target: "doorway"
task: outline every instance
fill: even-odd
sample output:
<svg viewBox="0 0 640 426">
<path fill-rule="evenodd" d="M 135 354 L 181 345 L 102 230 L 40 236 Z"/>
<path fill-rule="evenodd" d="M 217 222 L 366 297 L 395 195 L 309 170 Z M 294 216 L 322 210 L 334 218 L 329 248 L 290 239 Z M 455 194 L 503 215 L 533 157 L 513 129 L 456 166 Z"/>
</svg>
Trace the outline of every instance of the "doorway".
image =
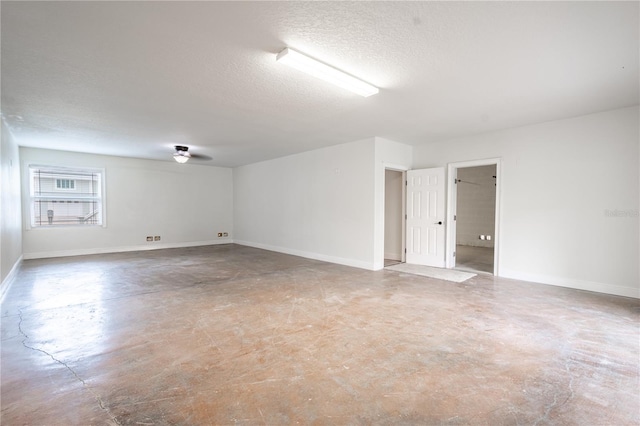
<svg viewBox="0 0 640 426">
<path fill-rule="evenodd" d="M 405 223 L 404 219 L 405 211 L 404 207 L 405 199 L 405 172 L 391 169 L 385 169 L 385 191 L 384 234 L 384 267 L 405 262 L 405 239 L 404 235 Z"/>
<path fill-rule="evenodd" d="M 499 174 L 500 164 L 498 159 L 449 164 L 449 221 L 448 234 L 447 267 L 473 272 L 487 273 L 498 275 L 498 254 L 499 230 L 498 226 L 499 200 Z"/>
</svg>

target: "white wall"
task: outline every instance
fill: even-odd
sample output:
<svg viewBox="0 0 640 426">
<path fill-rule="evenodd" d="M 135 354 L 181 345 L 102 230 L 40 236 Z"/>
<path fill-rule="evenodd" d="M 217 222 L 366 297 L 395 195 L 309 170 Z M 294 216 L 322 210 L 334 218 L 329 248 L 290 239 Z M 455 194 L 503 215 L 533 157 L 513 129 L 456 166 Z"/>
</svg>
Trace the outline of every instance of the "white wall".
<svg viewBox="0 0 640 426">
<path fill-rule="evenodd" d="M 100 168 L 105 168 L 106 196 L 106 227 L 26 228 L 23 234 L 24 257 L 29 258 L 189 246 L 230 242 L 233 235 L 233 184 L 232 169 L 206 166 L 191 163 L 181 164 L 171 161 L 158 161 L 27 148 L 20 148 L 24 182 L 29 182 L 25 177 L 30 164 Z M 23 185 L 23 210 L 28 213 L 28 187 Z M 146 242 L 146 236 L 161 236 L 161 242 Z M 229 238 L 217 238 L 217 232 L 229 232 Z M 25 216 L 25 224 L 30 223 Z"/>
<path fill-rule="evenodd" d="M 483 247 L 494 247 L 495 227 L 496 181 L 496 165 L 457 168 L 457 174 L 458 183 L 456 187 L 457 197 L 455 215 L 456 213 L 456 244 L 461 245 Z M 483 240 L 479 238 L 480 234 L 492 236 L 490 240 Z"/>
<path fill-rule="evenodd" d="M 638 262 L 639 253 L 639 111 L 637 106 L 628 108 L 490 133 L 414 148 L 414 168 L 440 166 L 453 162 L 496 157 L 502 157 L 500 231 L 500 276 L 640 298 Z M 625 212 L 615 217 L 606 214 L 611 211 Z"/>
<path fill-rule="evenodd" d="M 405 219 L 402 215 L 403 209 L 403 175 L 401 171 L 385 170 L 385 209 L 384 256 L 385 259 L 398 260 L 402 260 L 402 251 L 403 247 L 402 242 L 402 223 Z"/>
<path fill-rule="evenodd" d="M 244 166 L 234 169 L 235 242 L 256 247 L 363 268 L 373 269 L 374 191 L 374 139 L 372 138 Z"/>
<path fill-rule="evenodd" d="M 22 231 L 20 193 L 20 172 L 19 149 L 12 136 L 2 121 L 0 151 L 0 281 L 3 294 L 7 287 L 8 282 L 11 278 L 10 274 L 16 270 L 22 255 Z"/>
</svg>

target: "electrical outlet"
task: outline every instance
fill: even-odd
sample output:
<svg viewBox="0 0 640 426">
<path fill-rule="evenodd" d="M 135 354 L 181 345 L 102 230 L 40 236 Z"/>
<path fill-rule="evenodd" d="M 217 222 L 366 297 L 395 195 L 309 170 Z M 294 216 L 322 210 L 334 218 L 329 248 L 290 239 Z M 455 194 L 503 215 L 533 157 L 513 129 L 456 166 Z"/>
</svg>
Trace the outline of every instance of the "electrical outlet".
<svg viewBox="0 0 640 426">
<path fill-rule="evenodd" d="M 147 236 L 146 239 L 146 241 L 153 241 L 153 236 Z"/>
<path fill-rule="evenodd" d="M 228 237 L 230 235 L 226 232 L 224 232 L 223 235 L 224 237 Z"/>
<path fill-rule="evenodd" d="M 221 232 L 220 231 L 217 235 L 219 238 L 223 236 L 223 233 Z"/>
<path fill-rule="evenodd" d="M 160 241 L 161 239 L 161 237 L 159 236 L 154 236 L 154 241 Z"/>
</svg>

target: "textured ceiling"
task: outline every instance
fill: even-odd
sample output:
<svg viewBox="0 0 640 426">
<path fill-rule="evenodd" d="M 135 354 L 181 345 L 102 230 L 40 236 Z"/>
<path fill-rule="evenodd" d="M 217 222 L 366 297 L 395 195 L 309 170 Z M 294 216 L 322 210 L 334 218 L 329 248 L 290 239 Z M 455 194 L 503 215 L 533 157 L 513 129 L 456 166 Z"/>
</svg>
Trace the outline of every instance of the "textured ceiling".
<svg viewBox="0 0 640 426">
<path fill-rule="evenodd" d="M 461 136 L 639 104 L 639 2 L 110 2 L 1 2 L 2 115 L 20 145 L 171 161 L 172 145 L 189 145 L 192 152 L 213 157 L 206 165 L 235 166 L 378 135 L 414 146 Z M 364 99 L 275 62 L 275 55 L 287 45 L 353 74 L 381 88 L 380 94 Z"/>
</svg>

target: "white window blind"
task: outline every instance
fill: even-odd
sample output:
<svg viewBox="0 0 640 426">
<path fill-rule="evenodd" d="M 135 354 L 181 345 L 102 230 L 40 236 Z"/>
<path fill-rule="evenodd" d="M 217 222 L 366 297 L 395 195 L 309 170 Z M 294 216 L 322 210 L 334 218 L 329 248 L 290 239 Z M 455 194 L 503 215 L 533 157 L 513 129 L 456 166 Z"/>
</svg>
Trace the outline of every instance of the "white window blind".
<svg viewBox="0 0 640 426">
<path fill-rule="evenodd" d="M 103 199 L 102 195 L 103 171 L 79 168 L 66 168 L 42 166 L 29 166 L 29 170 L 31 205 L 31 227 L 76 226 L 103 225 Z"/>
</svg>

